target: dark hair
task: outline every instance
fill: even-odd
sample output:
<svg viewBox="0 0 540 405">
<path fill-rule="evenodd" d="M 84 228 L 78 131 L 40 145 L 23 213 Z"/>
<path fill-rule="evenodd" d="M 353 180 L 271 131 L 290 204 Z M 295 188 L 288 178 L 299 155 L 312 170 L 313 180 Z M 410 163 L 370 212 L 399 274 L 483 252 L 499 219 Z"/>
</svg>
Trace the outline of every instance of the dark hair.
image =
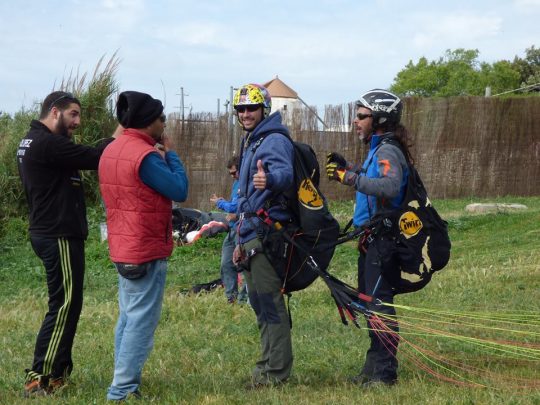
<svg viewBox="0 0 540 405">
<path fill-rule="evenodd" d="M 40 119 L 44 119 L 49 113 L 52 108 L 56 107 L 62 111 L 66 109 L 70 104 L 74 103 L 81 106 L 80 101 L 71 93 L 63 91 L 56 91 L 49 94 L 44 100 L 41 107 Z"/>
<path fill-rule="evenodd" d="M 235 155 L 234 155 L 228 160 L 226 168 L 229 169 L 233 166 L 237 166 L 236 167 L 238 170 L 239 162 L 239 157 Z"/>
<path fill-rule="evenodd" d="M 406 157 L 413 166 L 414 164 L 414 160 L 410 152 L 409 148 L 413 146 L 412 139 L 411 135 L 405 126 L 401 124 L 396 124 L 398 125 L 392 126 L 391 132 L 393 132 L 395 137 L 399 142 Z"/>
</svg>

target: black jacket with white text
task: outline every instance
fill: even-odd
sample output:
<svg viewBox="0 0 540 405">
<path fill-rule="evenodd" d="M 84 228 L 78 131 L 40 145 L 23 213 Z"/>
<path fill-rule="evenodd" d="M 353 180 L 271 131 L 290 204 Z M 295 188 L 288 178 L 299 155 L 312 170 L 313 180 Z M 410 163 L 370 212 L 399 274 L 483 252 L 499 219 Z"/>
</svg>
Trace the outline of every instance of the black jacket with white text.
<svg viewBox="0 0 540 405">
<path fill-rule="evenodd" d="M 30 125 L 30 130 L 20 143 L 17 153 L 17 160 L 19 173 L 24 189 L 29 207 L 29 230 L 31 235 L 57 238 L 61 237 L 86 239 L 88 232 L 83 186 L 78 170 L 97 170 L 100 157 L 105 147 L 111 142 L 113 138 L 107 138 L 98 147 L 94 147 L 76 144 L 67 136 L 53 134 L 44 124 L 34 119 Z"/>
</svg>

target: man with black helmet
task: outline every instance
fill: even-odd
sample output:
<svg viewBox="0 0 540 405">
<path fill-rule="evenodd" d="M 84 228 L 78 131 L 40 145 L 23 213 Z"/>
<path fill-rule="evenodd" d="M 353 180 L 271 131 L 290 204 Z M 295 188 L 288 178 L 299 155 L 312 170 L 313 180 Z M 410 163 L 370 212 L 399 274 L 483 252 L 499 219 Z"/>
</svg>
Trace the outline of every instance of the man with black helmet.
<svg viewBox="0 0 540 405">
<path fill-rule="evenodd" d="M 88 228 L 83 186 L 79 170 L 96 170 L 103 150 L 114 138 L 106 138 L 97 148 L 74 143 L 72 139 L 73 133 L 81 124 L 81 103 L 73 94 L 63 91 L 55 91 L 48 95 L 42 103 L 39 120 L 31 120 L 29 133 L 21 140 L 17 153 L 18 169 L 29 207 L 29 231 L 32 248 L 45 267 L 48 291 L 48 309 L 36 339 L 32 368 L 26 370 L 25 397 L 49 395 L 65 384 L 73 369 L 72 348 L 83 301 L 83 287 L 85 264 L 84 242 L 88 235 Z M 113 137 L 120 133 L 120 126 Z"/>
<path fill-rule="evenodd" d="M 326 169 L 329 179 L 356 188 L 356 202 L 353 220 L 354 227 L 361 227 L 366 224 L 381 212 L 398 208 L 403 200 L 407 186 L 408 168 L 404 153 L 410 157 L 408 149 L 408 132 L 400 122 L 403 105 L 399 97 L 385 90 L 375 89 L 363 94 L 356 104 L 356 117 L 354 121 L 356 132 L 364 143 L 370 145 L 368 155 L 362 166 L 356 166 L 347 162 L 343 156 L 335 152 L 328 153 Z M 377 384 L 392 385 L 397 382 L 397 347 L 399 342 L 398 327 L 393 307 L 368 304 L 368 308 L 388 316 L 384 322 L 389 329 L 387 333 L 382 333 L 368 323 L 371 345 L 367 352 L 365 362 L 360 374 L 350 379 L 354 383 L 367 387 Z M 395 260 L 394 242 L 390 239 L 375 236 L 369 243 L 366 239 L 361 245 L 358 263 L 358 286 L 360 292 L 373 296 L 386 303 L 392 304 L 394 295 L 393 288 L 385 276 L 385 272 L 397 271 L 398 265 Z M 400 146 L 388 141 L 390 139 L 399 142 Z"/>
<path fill-rule="evenodd" d="M 252 372 L 252 377 L 246 388 L 255 388 L 282 383 L 289 377 L 293 361 L 290 324 L 281 288 L 283 282 L 262 249 L 261 236 L 266 229 L 257 213 L 261 209 L 266 210 L 270 220 L 285 224 L 291 220 L 292 215 L 287 206 L 287 201 L 284 193 L 293 186 L 293 147 L 291 141 L 287 139 L 288 131 L 281 121 L 281 116 L 279 112 L 271 114 L 271 99 L 267 89 L 257 84 L 248 84 L 238 89 L 234 97 L 233 104 L 240 124 L 246 132 L 242 141 L 241 156 L 239 168 L 238 227 L 238 244 L 233 255 L 233 263 L 244 265 L 250 303 L 256 315 L 261 339 L 261 355 Z"/>
<path fill-rule="evenodd" d="M 131 396 L 139 399 L 142 368 L 152 348 L 154 334 L 160 317 L 167 269 L 167 260 L 173 250 L 172 229 L 172 201 L 184 201 L 187 196 L 188 182 L 182 162 L 173 150 L 171 141 L 164 133 L 166 119 L 161 101 L 153 98 L 147 94 L 134 91 L 127 91 L 120 94 L 116 105 L 118 122 L 125 128 L 122 135 L 104 150 L 98 168 L 100 188 L 107 214 L 108 241 L 110 256 L 119 274 L 119 316 L 115 333 L 114 377 L 107 393 L 107 400 L 122 401 Z"/>
</svg>

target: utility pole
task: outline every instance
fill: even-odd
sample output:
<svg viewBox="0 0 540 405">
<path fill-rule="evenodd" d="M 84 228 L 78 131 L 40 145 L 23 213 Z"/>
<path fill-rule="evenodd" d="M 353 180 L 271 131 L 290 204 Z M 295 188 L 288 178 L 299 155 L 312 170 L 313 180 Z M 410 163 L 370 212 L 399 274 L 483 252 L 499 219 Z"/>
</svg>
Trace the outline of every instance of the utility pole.
<svg viewBox="0 0 540 405">
<path fill-rule="evenodd" d="M 225 114 L 227 121 L 228 119 L 229 110 L 229 106 L 231 103 L 229 100 L 225 100 L 225 103 L 223 104 L 225 108 L 225 111 L 224 116 Z M 227 129 L 228 131 L 228 128 Z"/>
<path fill-rule="evenodd" d="M 229 137 L 231 140 L 233 133 L 233 93 L 234 89 L 233 86 L 230 86 L 230 97 L 229 99 L 231 104 L 231 108 L 229 109 L 228 120 L 228 131 Z"/>
<path fill-rule="evenodd" d="M 176 94 L 179 96 L 180 96 L 180 107 L 179 105 L 181 122 L 182 134 L 184 129 L 185 111 L 184 113 L 185 108 L 184 101 L 184 97 L 189 96 L 189 94 L 184 94 L 184 90 L 182 86 L 180 89 L 180 94 Z"/>
<path fill-rule="evenodd" d="M 183 87 L 181 87 L 180 92 L 180 105 L 181 113 L 182 125 L 184 121 L 184 94 Z"/>
</svg>

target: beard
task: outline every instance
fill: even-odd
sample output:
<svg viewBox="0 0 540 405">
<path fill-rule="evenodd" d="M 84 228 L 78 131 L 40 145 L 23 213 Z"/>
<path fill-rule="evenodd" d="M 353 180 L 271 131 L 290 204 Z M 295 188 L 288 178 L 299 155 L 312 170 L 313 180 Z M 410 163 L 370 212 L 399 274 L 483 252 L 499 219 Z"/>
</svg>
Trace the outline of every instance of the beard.
<svg viewBox="0 0 540 405">
<path fill-rule="evenodd" d="M 164 130 L 155 130 L 149 135 L 158 143 L 162 143 L 163 141 Z"/>
<path fill-rule="evenodd" d="M 359 136 L 360 141 L 365 144 L 367 144 L 371 141 L 372 135 L 371 133 L 367 135 L 363 133 L 362 132 Z"/>
<path fill-rule="evenodd" d="M 66 125 L 63 114 L 64 113 L 60 113 L 60 115 L 57 124 L 55 128 L 55 133 L 59 135 L 71 138 L 72 134 L 72 130 Z"/>
</svg>

